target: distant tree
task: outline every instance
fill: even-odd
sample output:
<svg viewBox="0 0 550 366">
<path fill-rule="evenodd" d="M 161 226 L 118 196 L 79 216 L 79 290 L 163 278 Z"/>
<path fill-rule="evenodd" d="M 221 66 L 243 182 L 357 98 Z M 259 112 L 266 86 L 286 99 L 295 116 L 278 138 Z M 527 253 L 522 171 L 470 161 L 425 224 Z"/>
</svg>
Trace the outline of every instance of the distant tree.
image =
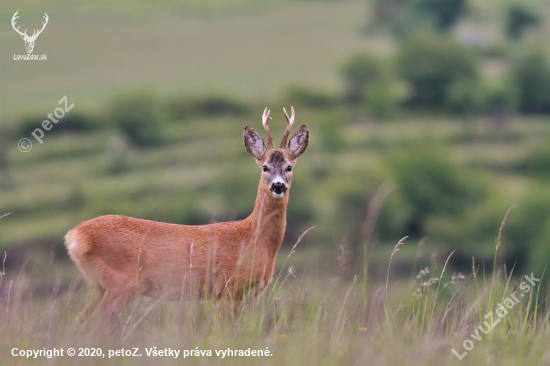
<svg viewBox="0 0 550 366">
<path fill-rule="evenodd" d="M 164 132 L 164 119 L 163 106 L 159 99 L 154 95 L 146 92 L 138 92 L 133 94 L 120 97 L 112 102 L 109 109 L 109 113 L 110 117 L 114 123 L 131 141 L 137 147 L 147 147 L 159 144 L 163 142 L 165 137 Z"/>
<path fill-rule="evenodd" d="M 477 81 L 468 80 L 464 81 L 458 81 L 453 83 L 449 90 L 447 101 L 447 106 L 452 114 L 460 117 L 467 118 L 481 113 L 483 106 L 483 98 L 482 91 Z"/>
<path fill-rule="evenodd" d="M 518 90 L 519 96 L 519 103 L 520 111 L 527 113 L 550 113 L 550 63 L 547 55 L 538 50 L 536 50 L 529 53 L 517 61 L 513 68 L 513 73 Z"/>
<path fill-rule="evenodd" d="M 536 145 L 529 150 L 526 155 L 523 163 L 518 165 L 520 171 L 536 177 L 541 178 L 550 179 L 550 145 L 544 144 L 542 145 Z"/>
<path fill-rule="evenodd" d="M 418 34 L 406 39 L 398 55 L 398 64 L 401 75 L 412 86 L 412 95 L 409 102 L 413 105 L 430 108 L 442 106 L 447 100 L 451 85 L 456 81 L 475 80 L 477 76 L 477 61 L 475 55 L 469 50 L 463 47 L 450 38 L 431 34 Z"/>
<path fill-rule="evenodd" d="M 506 251 L 509 257 L 515 260 L 523 261 L 528 256 L 530 260 L 529 265 L 530 270 L 542 272 L 547 265 L 550 252 L 550 246 L 541 244 L 542 243 L 548 243 L 550 239 L 550 196 L 547 188 L 547 184 L 541 185 L 532 183 L 527 186 L 523 195 L 519 197 L 518 206 L 512 220 L 507 224 L 506 233 L 507 249 Z"/>
<path fill-rule="evenodd" d="M 382 80 L 374 84 L 369 90 L 367 96 L 367 108 L 374 117 L 380 120 L 388 119 L 394 115 L 398 109 L 400 100 L 398 93 L 391 80 Z"/>
<path fill-rule="evenodd" d="M 467 10 L 468 5 L 467 0 L 377 0 L 374 6 L 375 21 L 380 21 L 391 24 L 395 31 L 403 35 L 408 33 L 412 30 L 417 29 L 423 25 L 427 21 L 440 31 L 445 31 L 451 28 Z"/>
<path fill-rule="evenodd" d="M 331 108 L 338 102 L 337 98 L 321 89 L 302 85 L 291 85 L 285 92 L 283 96 L 284 104 L 290 103 L 296 106 L 304 106 L 313 109 L 320 109 Z"/>
<path fill-rule="evenodd" d="M 426 147 L 410 148 L 395 153 L 387 160 L 387 165 L 393 174 L 396 190 L 394 198 L 400 197 L 401 203 L 397 209 L 403 212 L 394 212 L 389 206 L 384 214 L 395 215 L 405 229 L 404 233 L 414 236 L 422 236 L 427 234 L 426 226 L 429 219 L 435 217 L 457 217 L 464 213 L 468 207 L 478 205 L 485 197 L 484 188 L 464 169 L 453 162 L 447 151 L 431 146 Z M 386 216 L 383 220 L 388 220 Z"/>
<path fill-rule="evenodd" d="M 227 115 L 242 116 L 250 112 L 246 103 L 235 97 L 223 94 L 214 93 L 210 94 L 189 96 L 185 95 L 176 97 L 172 99 L 168 102 L 168 110 L 170 118 L 177 120 L 183 120 L 195 117 L 214 116 Z"/>
<path fill-rule="evenodd" d="M 415 0 L 417 9 L 422 10 L 432 17 L 437 28 L 441 30 L 446 30 L 452 27 L 457 22 L 461 15 L 465 13 L 467 9 L 467 0 Z"/>
<path fill-rule="evenodd" d="M 506 31 L 509 38 L 516 39 L 520 39 L 528 28 L 536 26 L 540 20 L 538 16 L 532 11 L 518 4 L 510 6 L 508 10 L 506 26 Z"/>
<path fill-rule="evenodd" d="M 503 132 L 509 124 L 514 113 L 517 109 L 518 105 L 518 95 L 516 85 L 502 78 L 491 82 L 486 82 L 482 84 L 482 101 L 483 111 L 490 119 L 492 121 L 498 132 Z"/>
<path fill-rule="evenodd" d="M 346 147 L 346 143 L 344 133 L 343 134 L 342 117 L 340 116 L 330 116 L 322 118 L 318 121 L 319 131 L 319 136 L 325 150 L 329 152 L 338 152 L 342 150 Z"/>
<path fill-rule="evenodd" d="M 506 81 L 500 80 L 497 82 L 486 82 L 481 85 L 483 111 L 491 115 L 506 115 L 516 110 L 518 103 L 517 94 L 517 90 L 514 84 Z"/>
<path fill-rule="evenodd" d="M 346 86 L 345 99 L 349 104 L 356 105 L 362 103 L 365 99 L 368 88 L 375 82 L 382 78 L 384 71 L 383 65 L 379 59 L 368 53 L 361 52 L 353 55 L 343 64 L 342 73 Z"/>
</svg>

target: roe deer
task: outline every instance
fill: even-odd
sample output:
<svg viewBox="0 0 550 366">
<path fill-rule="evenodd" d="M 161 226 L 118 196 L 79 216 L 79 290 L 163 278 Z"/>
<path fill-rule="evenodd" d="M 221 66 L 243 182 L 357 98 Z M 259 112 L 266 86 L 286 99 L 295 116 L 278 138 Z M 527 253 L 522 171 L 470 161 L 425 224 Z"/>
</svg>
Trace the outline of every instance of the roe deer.
<svg viewBox="0 0 550 366">
<path fill-rule="evenodd" d="M 263 115 L 263 126 L 267 135 L 268 146 L 252 127 L 246 126 L 244 133 L 244 143 L 247 151 L 256 161 L 262 171 L 253 213 L 242 221 L 225 222 L 199 226 L 190 226 L 151 221 L 116 215 L 102 216 L 82 223 L 69 231 L 65 237 L 65 243 L 70 256 L 80 269 L 89 284 L 97 289 L 96 297 L 89 302 L 82 315 L 86 314 L 99 305 L 109 321 L 126 305 L 139 295 L 174 300 L 210 297 L 219 302 L 233 300 L 238 307 L 249 287 L 255 296 L 262 291 L 272 280 L 276 255 L 282 243 L 286 225 L 286 213 L 293 168 L 297 159 L 307 149 L 309 133 L 306 125 L 302 125 L 286 144 L 295 116 L 293 107 L 291 118 L 283 108 L 287 124 L 279 149 L 275 149 L 268 125 L 270 111 L 266 109 Z"/>
</svg>

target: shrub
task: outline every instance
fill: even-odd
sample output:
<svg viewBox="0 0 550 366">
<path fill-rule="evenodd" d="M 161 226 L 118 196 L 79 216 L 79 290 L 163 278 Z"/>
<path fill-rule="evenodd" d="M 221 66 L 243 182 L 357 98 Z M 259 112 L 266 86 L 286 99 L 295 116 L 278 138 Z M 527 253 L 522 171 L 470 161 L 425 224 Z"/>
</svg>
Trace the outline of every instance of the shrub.
<svg viewBox="0 0 550 366">
<path fill-rule="evenodd" d="M 337 104 L 337 100 L 333 97 L 317 89 L 304 86 L 295 85 L 288 88 L 284 94 L 283 99 L 286 102 L 282 104 L 289 104 L 289 103 L 294 106 L 304 106 L 313 109 L 324 109 L 333 107 Z"/>
<path fill-rule="evenodd" d="M 451 85 L 447 98 L 447 104 L 451 113 L 459 116 L 466 117 L 480 113 L 483 108 L 483 93 L 478 82 L 470 80 L 458 81 Z"/>
<path fill-rule="evenodd" d="M 324 149 L 330 152 L 336 152 L 340 151 L 345 147 L 345 143 L 342 124 L 342 116 L 329 116 L 327 117 L 321 118 L 319 125 L 320 138 L 322 142 Z"/>
<path fill-rule="evenodd" d="M 187 96 L 176 98 L 169 102 L 168 107 L 171 118 L 177 120 L 186 119 L 194 117 L 229 115 L 234 115 L 241 116 L 248 113 L 249 109 L 245 103 L 235 98 L 220 94 L 214 94 L 212 95 L 195 96 L 189 97 Z"/>
<path fill-rule="evenodd" d="M 524 161 L 519 169 L 533 176 L 546 179 L 550 178 L 550 145 L 544 144 L 545 145 L 538 146 L 532 149 L 527 154 Z"/>
<path fill-rule="evenodd" d="M 425 12 L 433 21 L 436 27 L 441 30 L 446 30 L 450 28 L 455 24 L 462 14 L 464 14 L 467 9 L 467 0 L 415 0 L 416 8 L 421 11 Z"/>
<path fill-rule="evenodd" d="M 532 11 L 518 4 L 514 4 L 509 7 L 507 16 L 506 27 L 506 32 L 508 36 L 513 39 L 520 39 L 525 32 L 528 28 L 536 26 L 540 20 L 538 16 Z"/>
<path fill-rule="evenodd" d="M 101 123 L 99 120 L 99 118 L 90 114 L 82 114 L 77 113 L 73 114 L 68 114 L 63 117 L 58 124 L 59 128 L 59 132 L 83 132 L 93 130 L 101 127 Z M 53 127 L 51 131 L 54 131 Z"/>
<path fill-rule="evenodd" d="M 495 115 L 506 114 L 514 111 L 517 107 L 517 92 L 514 84 L 502 80 L 481 82 L 470 80 L 465 81 L 454 82 L 449 91 L 447 99 L 447 104 L 451 112 L 457 115 L 466 117 L 477 114 L 484 113 Z"/>
<path fill-rule="evenodd" d="M 409 102 L 413 105 L 431 108 L 442 106 L 447 98 L 452 84 L 459 80 L 475 80 L 477 76 L 476 68 L 477 64 L 475 54 L 461 46 L 453 40 L 447 37 L 423 34 L 419 34 L 409 38 L 404 43 L 398 57 L 398 62 L 401 75 L 412 86 L 412 95 Z"/>
<path fill-rule="evenodd" d="M 156 145 L 160 143 L 164 140 L 164 118 L 162 104 L 156 96 L 150 93 L 144 92 L 140 92 L 120 97 L 113 101 L 109 108 L 109 115 L 113 122 L 130 140 L 136 147 L 147 147 Z"/>
<path fill-rule="evenodd" d="M 426 225 L 428 218 L 435 216 L 444 217 L 456 217 L 464 213 L 467 208 L 480 202 L 485 194 L 483 187 L 469 174 L 451 161 L 443 150 L 432 148 L 416 148 L 397 153 L 389 159 L 388 163 L 395 181 L 397 190 L 396 192 L 403 204 L 394 206 L 408 214 L 406 220 L 402 220 L 407 235 L 419 236 L 426 234 Z"/>
<path fill-rule="evenodd" d="M 64 132 L 84 132 L 100 128 L 101 124 L 96 116 L 89 114 L 84 114 L 76 112 L 74 114 L 72 112 L 67 114 L 55 124 L 52 123 L 52 127 L 50 131 L 47 131 L 48 134 L 56 134 Z M 16 130 L 17 135 L 27 135 L 34 131 L 37 127 L 42 129 L 42 122 L 47 119 L 46 115 L 37 115 L 35 116 L 29 116 L 24 118 L 20 121 Z"/>
<path fill-rule="evenodd" d="M 513 73 L 518 90 L 519 98 L 519 107 L 522 112 L 527 113 L 550 113 L 550 64 L 546 54 L 536 50 L 528 53 L 517 61 L 513 68 Z"/>
<path fill-rule="evenodd" d="M 479 204 L 468 207 L 461 215 L 454 217 L 444 217 L 434 216 L 430 217 L 428 224 L 429 233 L 442 242 L 446 243 L 449 247 L 457 250 L 456 254 L 466 265 L 471 264 L 471 257 L 482 258 L 491 258 L 494 253 L 495 238 L 506 211 L 517 201 L 511 201 L 506 192 L 496 189 L 492 189 L 487 192 L 487 197 Z M 513 215 L 515 218 L 516 210 L 513 210 Z"/>
<path fill-rule="evenodd" d="M 199 225 L 209 223 L 210 218 L 205 215 L 200 211 L 196 194 L 196 192 L 178 192 L 178 194 L 181 194 L 181 198 L 175 202 L 176 204 L 174 211 L 173 218 L 168 215 L 164 221 L 174 220 L 175 223 L 185 225 Z"/>
<path fill-rule="evenodd" d="M 285 233 L 285 241 L 293 244 L 303 232 L 307 228 L 312 226 L 311 222 L 318 214 L 314 208 L 313 204 L 314 200 L 311 191 L 311 186 L 312 182 L 302 178 L 307 178 L 307 175 L 302 174 L 299 179 L 295 179 L 292 183 L 292 187 L 291 198 L 288 205 L 287 212 L 287 225 Z"/>
<path fill-rule="evenodd" d="M 517 107 L 518 102 L 517 95 L 517 90 L 514 84 L 503 80 L 500 80 L 491 82 L 487 81 L 480 85 L 482 108 L 484 112 L 492 114 L 507 113 L 514 111 Z"/>
<path fill-rule="evenodd" d="M 542 223 L 542 229 L 537 238 L 533 241 L 531 250 L 527 253 L 524 250 L 520 252 L 523 257 L 527 255 L 528 257 L 528 268 L 533 272 L 541 275 L 545 270 L 545 279 L 548 279 L 550 262 L 550 246 L 544 244 L 549 242 L 550 238 L 550 216 L 546 216 L 546 221 Z"/>
<path fill-rule="evenodd" d="M 219 173 L 223 179 L 219 179 L 214 183 L 216 191 L 219 192 L 220 202 L 224 210 L 218 210 L 218 214 L 234 215 L 238 220 L 246 218 L 252 211 L 254 199 L 256 197 L 258 184 L 258 171 L 249 169 L 238 169 L 234 167 L 228 167 Z"/>
<path fill-rule="evenodd" d="M 398 108 L 399 101 L 399 97 L 392 83 L 387 81 L 381 81 L 376 83 L 368 90 L 367 97 L 367 106 L 369 110 L 374 116 L 376 118 L 384 120 L 389 118 L 395 114 Z"/>
<path fill-rule="evenodd" d="M 381 79 L 384 74 L 384 68 L 380 60 L 368 53 L 361 52 L 353 55 L 345 62 L 342 68 L 342 75 L 344 79 L 346 89 L 344 98 L 349 104 L 356 105 L 364 102 L 369 88 L 375 82 Z"/>
<path fill-rule="evenodd" d="M 467 10 L 467 0 L 377 0 L 374 7 L 375 21 L 380 21 L 391 24 L 393 29 L 399 34 L 405 35 L 414 30 L 422 29 L 425 23 L 429 23 L 431 27 L 443 31 L 450 29 Z"/>
<path fill-rule="evenodd" d="M 550 233 L 548 229 L 550 221 L 550 196 L 545 186 L 531 186 L 518 203 L 518 205 L 510 219 L 506 229 L 508 246 L 506 252 L 508 257 L 519 260 L 521 264 L 530 259 L 532 267 L 531 271 L 538 270 L 540 275 L 544 266 L 549 259 L 549 255 L 547 243 L 550 238 Z M 538 258 L 543 253 L 544 257 Z"/>
</svg>

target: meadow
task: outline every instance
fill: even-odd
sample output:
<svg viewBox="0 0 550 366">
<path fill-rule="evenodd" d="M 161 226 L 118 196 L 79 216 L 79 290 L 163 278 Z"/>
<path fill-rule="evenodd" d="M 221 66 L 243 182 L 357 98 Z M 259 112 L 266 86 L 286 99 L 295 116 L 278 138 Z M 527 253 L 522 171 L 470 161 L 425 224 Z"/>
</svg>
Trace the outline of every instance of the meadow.
<svg viewBox="0 0 550 366">
<path fill-rule="evenodd" d="M 35 54 L 47 53 L 49 62 L 12 62 L 13 54 L 24 54 L 23 41 L 8 27 L 0 35 L 2 66 L 0 73 L 0 214 L 10 213 L 0 219 L 0 254 L 6 252 L 0 274 L 0 365 L 104 365 L 188 364 L 389 365 L 547 365 L 550 312 L 547 263 L 550 256 L 550 156 L 548 111 L 526 113 L 508 90 L 518 58 L 530 50 L 549 51 L 550 6 L 542 0 L 523 1 L 543 20 L 519 41 L 504 36 L 506 11 L 515 1 L 470 0 L 469 10 L 449 32 L 428 37 L 461 40 L 449 51 L 472 52 L 480 90 L 459 79 L 450 99 L 435 106 L 413 106 L 408 98 L 414 89 L 397 67 L 408 42 L 389 24 L 377 24 L 376 1 L 163 1 L 21 1 L 6 0 L 0 9 L 1 19 L 9 19 L 19 9 L 23 29 L 39 21 L 44 10 L 51 22 L 36 43 Z M 221 313 L 211 300 L 179 303 L 141 299 L 131 304 L 108 326 L 98 316 L 84 329 L 78 316 L 91 294 L 81 274 L 66 254 L 62 236 L 78 223 L 105 214 L 118 214 L 165 222 L 196 225 L 243 219 L 253 210 L 260 171 L 243 146 L 243 129 L 248 124 L 261 131 L 261 114 L 266 106 L 271 109 L 273 136 L 281 136 L 285 125 L 282 108 L 294 105 L 297 125 L 308 124 L 310 145 L 295 167 L 284 242 L 276 262 L 276 278 L 259 298 L 248 298 L 237 318 Z M 362 55 L 369 54 L 382 81 L 371 81 L 362 101 L 354 102 L 347 70 Z M 68 348 L 100 349 L 105 356 L 30 358 L 12 355 L 12 350 Z M 31 135 L 65 94 L 74 108 L 44 134 L 42 145 Z M 215 350 L 268 350 L 272 356 L 218 358 Z M 150 348 L 180 350 L 179 358 L 145 356 Z M 140 357 L 120 356 L 108 359 L 108 351 L 139 348 Z M 184 351 L 212 351 L 212 356 L 182 358 Z M 17 143 L 27 137 L 34 146 L 23 153 Z M 469 110 L 472 95 L 488 105 Z M 502 318 L 496 310 L 506 302 L 510 307 Z M 536 80 L 550 80 L 550 71 Z M 298 244 L 302 232 L 314 226 Z M 531 274 L 542 282 L 528 282 Z"/>
<path fill-rule="evenodd" d="M 108 326 L 98 317 L 87 327 L 82 328 L 77 315 L 89 296 L 85 284 L 74 272 L 56 263 L 51 254 L 47 272 L 34 268 L 3 279 L 1 291 L 9 297 L 0 310 L 2 365 L 72 365 L 76 362 L 86 365 L 142 365 L 150 364 L 169 365 L 181 363 L 196 365 L 226 364 L 243 365 L 295 364 L 336 365 L 457 365 L 464 364 L 505 365 L 545 365 L 550 357 L 546 346 L 549 327 L 549 304 L 540 295 L 539 278 L 531 274 L 513 278 L 513 269 L 495 265 L 493 273 L 486 273 L 485 264 L 473 261 L 470 273 L 448 273 L 448 261 L 433 264 L 407 279 L 396 280 L 393 260 L 399 259 L 401 247 L 413 245 L 404 238 L 395 247 L 388 260 L 386 284 L 370 279 L 368 265 L 372 258 L 366 257 L 364 271 L 350 282 L 346 280 L 346 250 L 342 250 L 339 256 L 324 260 L 337 266 L 335 272 L 312 275 L 308 270 L 288 265 L 293 255 L 302 252 L 298 241 L 291 251 L 279 256 L 281 268 L 273 283 L 259 298 L 248 298 L 238 315 L 223 312 L 207 299 L 195 302 L 164 302 L 159 300 L 141 299 L 131 304 Z M 27 350 L 61 352 L 55 357 L 32 354 Z M 505 221 L 504 217 L 495 246 L 495 264 Z M 153 351 L 164 351 L 168 356 L 154 355 Z"/>
</svg>

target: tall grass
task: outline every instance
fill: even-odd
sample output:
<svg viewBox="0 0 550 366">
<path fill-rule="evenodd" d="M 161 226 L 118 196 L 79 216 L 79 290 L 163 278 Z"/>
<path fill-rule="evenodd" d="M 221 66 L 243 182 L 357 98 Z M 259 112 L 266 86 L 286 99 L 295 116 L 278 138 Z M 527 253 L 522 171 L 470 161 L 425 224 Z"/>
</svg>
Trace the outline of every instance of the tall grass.
<svg viewBox="0 0 550 366">
<path fill-rule="evenodd" d="M 450 254 L 439 271 L 436 264 L 425 268 L 408 281 L 397 280 L 389 263 L 398 253 L 399 242 L 388 261 L 388 270 L 386 282 L 372 275 L 357 282 L 357 275 L 345 282 L 335 280 L 328 274 L 315 278 L 305 271 L 299 274 L 285 262 L 269 288 L 257 298 L 245 302 L 243 308 L 235 318 L 223 315 L 212 301 L 167 302 L 142 298 L 131 304 L 110 325 L 105 325 L 100 317 L 94 318 L 88 327 L 80 327 L 76 316 L 87 301 L 86 285 L 73 266 L 51 261 L 48 272 L 40 273 L 28 262 L 19 271 L 9 269 L 0 285 L 0 365 L 7 365 L 105 365 L 241 364 L 306 365 L 439 365 L 449 364 L 546 365 L 550 359 L 548 347 L 549 307 L 546 292 L 537 285 L 520 297 L 520 284 L 524 277 L 514 276 L 504 265 L 494 267 L 490 278 L 479 275 L 480 265 L 473 261 L 472 273 L 448 275 Z M 12 356 L 12 350 L 64 349 L 65 353 L 70 346 L 79 354 L 79 348 L 100 348 L 105 357 L 84 357 L 28 358 Z M 492 330 L 488 330 L 486 314 L 492 311 L 496 321 L 496 307 L 515 292 L 519 300 Z M 269 350 L 270 356 L 243 357 L 235 356 L 216 356 L 215 350 Z M 180 350 L 179 359 L 147 356 L 146 349 L 152 348 Z M 139 357 L 117 356 L 109 359 L 108 351 L 138 348 Z M 188 356 L 181 361 L 183 351 L 211 350 L 212 356 Z M 473 347 L 460 361 L 451 350 L 463 355 L 465 340 L 472 341 Z M 499 231 L 495 250 L 495 259 L 501 243 L 505 219 Z M 302 235 L 286 259 L 301 249 L 298 245 Z"/>
</svg>

